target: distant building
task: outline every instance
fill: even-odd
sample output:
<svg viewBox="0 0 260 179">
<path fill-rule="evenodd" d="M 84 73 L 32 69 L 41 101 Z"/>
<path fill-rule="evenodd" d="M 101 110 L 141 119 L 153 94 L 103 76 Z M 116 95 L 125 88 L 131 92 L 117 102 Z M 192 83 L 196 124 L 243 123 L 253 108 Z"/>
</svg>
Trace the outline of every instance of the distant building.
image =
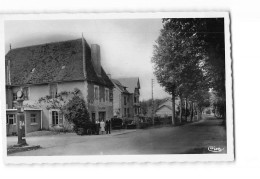
<svg viewBox="0 0 260 179">
<path fill-rule="evenodd" d="M 116 116 L 125 119 L 131 119 L 138 120 L 138 118 L 140 114 L 140 103 L 139 99 L 140 95 L 140 85 L 139 78 L 137 77 L 135 78 L 125 78 L 113 79 L 112 81 L 114 84 L 115 88 L 113 94 L 113 108 L 114 116 Z"/>
<path fill-rule="evenodd" d="M 166 100 L 159 105 L 155 112 L 155 115 L 159 117 L 167 117 L 172 116 L 172 100 L 171 98 L 167 98 Z M 175 111 L 177 111 L 180 104 L 180 102 L 179 98 L 176 98 L 175 101 Z"/>
<path fill-rule="evenodd" d="M 23 87 L 24 94 L 24 106 L 33 106 L 38 103 L 39 98 L 47 96 L 51 98 L 56 98 L 57 94 L 62 91 L 72 91 L 76 88 L 80 90 L 81 94 L 85 101 L 92 120 L 105 120 L 110 119 L 113 115 L 113 84 L 105 72 L 101 65 L 100 50 L 99 45 L 93 45 L 89 46 L 84 38 L 80 39 L 45 44 L 12 49 L 5 55 L 6 69 L 6 92 L 7 124 L 8 134 L 14 133 L 16 128 L 16 112 L 17 100 L 16 92 Z M 32 108 L 28 107 L 25 111 L 26 119 L 26 133 L 42 129 L 51 130 L 57 127 L 63 127 L 66 122 L 58 109 L 53 108 L 48 110 L 40 107 Z"/>
</svg>

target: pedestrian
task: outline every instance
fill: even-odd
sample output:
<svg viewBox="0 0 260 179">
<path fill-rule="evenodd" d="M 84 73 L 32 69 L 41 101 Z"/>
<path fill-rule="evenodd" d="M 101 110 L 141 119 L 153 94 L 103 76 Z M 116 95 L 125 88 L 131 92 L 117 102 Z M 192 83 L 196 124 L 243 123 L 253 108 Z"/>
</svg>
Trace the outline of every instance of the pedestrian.
<svg viewBox="0 0 260 179">
<path fill-rule="evenodd" d="M 96 121 L 96 134 L 99 135 L 100 125 L 100 123 L 97 119 Z"/>
<path fill-rule="evenodd" d="M 108 132 L 110 135 L 111 133 L 111 120 L 108 120 L 108 126 L 107 124 Z"/>
<path fill-rule="evenodd" d="M 103 120 L 100 122 L 100 128 L 102 136 L 105 131 L 105 124 Z"/>
<path fill-rule="evenodd" d="M 107 120 L 106 123 L 106 134 L 110 134 L 111 133 L 110 128 L 111 128 L 111 124 L 110 120 Z"/>
</svg>

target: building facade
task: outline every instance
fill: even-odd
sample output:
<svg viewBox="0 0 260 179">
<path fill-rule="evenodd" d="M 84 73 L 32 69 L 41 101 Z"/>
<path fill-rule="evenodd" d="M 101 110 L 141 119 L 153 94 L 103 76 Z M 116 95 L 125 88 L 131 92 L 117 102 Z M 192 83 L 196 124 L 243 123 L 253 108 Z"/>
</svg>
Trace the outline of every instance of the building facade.
<svg viewBox="0 0 260 179">
<path fill-rule="evenodd" d="M 24 93 L 24 105 L 27 110 L 27 116 L 32 116 L 30 120 L 26 120 L 27 123 L 35 123 L 31 126 L 38 124 L 39 122 L 38 118 L 39 114 L 36 114 L 36 122 L 34 122 L 34 116 L 31 112 L 40 111 L 41 120 L 40 129 L 50 130 L 52 129 L 64 127 L 66 122 L 58 109 L 54 107 L 52 108 L 47 108 L 47 104 L 39 105 L 39 99 L 43 97 L 56 98 L 58 94 L 66 92 L 72 92 L 76 89 L 80 91 L 80 95 L 85 101 L 92 120 L 105 120 L 110 119 L 113 115 L 113 84 L 105 72 L 101 65 L 100 51 L 100 47 L 96 44 L 89 46 L 84 38 L 73 40 L 46 44 L 12 49 L 6 54 L 6 101 L 7 115 L 12 112 L 15 118 L 15 111 L 17 104 L 17 99 L 16 92 L 22 88 Z M 10 114 L 7 119 L 11 118 L 11 122 L 13 116 Z M 26 132 L 32 132 L 28 127 Z M 38 131 L 38 128 L 33 129 Z"/>
<path fill-rule="evenodd" d="M 117 79 L 111 79 L 114 84 L 115 88 L 114 87 L 113 98 L 113 104 L 114 102 L 113 108 L 114 116 L 116 116 L 125 119 L 132 119 L 136 121 L 138 121 L 140 113 L 140 104 L 139 100 L 140 96 L 140 85 L 139 78 L 121 78 Z"/>
</svg>

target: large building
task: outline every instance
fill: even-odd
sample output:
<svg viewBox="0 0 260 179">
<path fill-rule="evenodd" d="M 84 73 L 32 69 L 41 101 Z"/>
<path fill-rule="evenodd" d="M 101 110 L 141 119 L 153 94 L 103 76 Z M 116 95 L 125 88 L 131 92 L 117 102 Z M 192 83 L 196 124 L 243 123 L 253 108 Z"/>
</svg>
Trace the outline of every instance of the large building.
<svg viewBox="0 0 260 179">
<path fill-rule="evenodd" d="M 135 77 L 131 78 L 127 78 L 111 79 L 114 84 L 115 88 L 113 94 L 113 106 L 114 116 L 119 117 L 125 119 L 133 119 L 137 121 L 140 114 L 140 103 L 139 99 L 140 95 L 140 82 L 138 77 Z"/>
<path fill-rule="evenodd" d="M 56 127 L 64 127 L 66 121 L 59 111 L 59 109 L 51 108 L 47 108 L 43 106 L 39 106 L 39 99 L 43 97 L 55 98 L 61 92 L 72 92 L 77 88 L 85 101 L 92 120 L 106 120 L 113 117 L 113 84 L 105 72 L 101 65 L 100 46 L 95 44 L 90 47 L 84 38 L 81 39 L 72 40 L 61 42 L 51 43 L 12 49 L 7 53 L 5 58 L 6 66 L 6 97 L 7 119 L 7 130 L 8 134 L 14 133 L 16 128 L 16 115 L 17 99 L 16 92 L 22 88 L 24 92 L 24 101 L 26 120 L 26 132 L 42 129 L 50 130 Z"/>
</svg>

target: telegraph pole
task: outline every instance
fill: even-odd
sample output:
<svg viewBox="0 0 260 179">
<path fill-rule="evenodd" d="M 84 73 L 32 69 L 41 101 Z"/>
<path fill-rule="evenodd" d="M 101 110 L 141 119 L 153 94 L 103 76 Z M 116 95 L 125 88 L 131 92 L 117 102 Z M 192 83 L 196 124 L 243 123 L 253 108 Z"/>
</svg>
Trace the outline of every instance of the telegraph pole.
<svg viewBox="0 0 260 179">
<path fill-rule="evenodd" d="M 154 126 L 154 104 L 153 93 L 154 79 L 151 80 L 152 94 L 152 120 Z"/>
</svg>

